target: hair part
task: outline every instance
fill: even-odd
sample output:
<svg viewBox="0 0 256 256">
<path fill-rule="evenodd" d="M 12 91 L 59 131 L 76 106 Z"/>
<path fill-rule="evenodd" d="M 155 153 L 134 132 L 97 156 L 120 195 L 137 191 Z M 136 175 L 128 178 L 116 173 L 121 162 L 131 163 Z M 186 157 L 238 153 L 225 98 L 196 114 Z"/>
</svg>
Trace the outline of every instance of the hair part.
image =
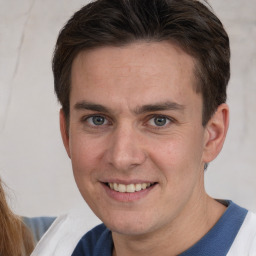
<svg viewBox="0 0 256 256">
<path fill-rule="evenodd" d="M 90 3 L 75 13 L 59 33 L 54 53 L 52 65 L 54 77 L 55 92 L 61 104 L 68 124 L 70 111 L 71 75 L 72 63 L 76 56 L 82 51 L 107 46 L 115 46 L 119 47 L 139 41 L 152 42 L 168 41 L 175 44 L 196 60 L 195 69 L 195 75 L 198 81 L 195 91 L 202 94 L 203 99 L 202 124 L 205 126 L 216 110 L 218 106 L 226 101 L 226 89 L 230 76 L 230 57 L 229 38 L 220 21 L 212 11 L 202 3 L 196 0 L 98 0 Z"/>
</svg>

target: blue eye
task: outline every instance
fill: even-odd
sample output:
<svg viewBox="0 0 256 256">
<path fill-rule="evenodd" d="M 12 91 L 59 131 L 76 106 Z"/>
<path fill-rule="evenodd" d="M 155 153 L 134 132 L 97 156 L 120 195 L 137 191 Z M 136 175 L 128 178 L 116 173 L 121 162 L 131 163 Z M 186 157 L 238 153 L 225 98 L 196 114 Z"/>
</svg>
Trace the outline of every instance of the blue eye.
<svg viewBox="0 0 256 256">
<path fill-rule="evenodd" d="M 87 120 L 91 125 L 98 126 L 106 124 L 106 122 L 107 122 L 105 118 L 101 116 L 91 116 L 93 117 L 89 117 Z"/>
<path fill-rule="evenodd" d="M 149 124 L 153 126 L 162 127 L 169 123 L 170 121 L 167 117 L 161 116 L 158 116 L 154 117 L 149 120 Z"/>
<path fill-rule="evenodd" d="M 165 125 L 167 121 L 165 117 L 155 117 L 154 120 L 155 125 L 160 126 L 164 126 Z"/>
</svg>

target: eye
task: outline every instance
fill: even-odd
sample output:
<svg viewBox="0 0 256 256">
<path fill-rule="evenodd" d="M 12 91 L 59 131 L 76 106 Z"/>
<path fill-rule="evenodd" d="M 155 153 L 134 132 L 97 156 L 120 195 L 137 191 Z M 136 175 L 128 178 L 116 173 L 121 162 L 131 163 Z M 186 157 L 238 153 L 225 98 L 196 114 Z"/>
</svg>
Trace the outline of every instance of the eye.
<svg viewBox="0 0 256 256">
<path fill-rule="evenodd" d="M 164 116 L 156 116 L 154 117 L 149 120 L 149 124 L 152 126 L 162 127 L 165 126 L 165 125 L 170 123 L 170 119 Z"/>
<path fill-rule="evenodd" d="M 92 117 L 88 117 L 86 120 L 90 125 L 95 126 L 99 126 L 107 124 L 108 122 L 105 117 L 101 116 L 90 116 Z"/>
</svg>

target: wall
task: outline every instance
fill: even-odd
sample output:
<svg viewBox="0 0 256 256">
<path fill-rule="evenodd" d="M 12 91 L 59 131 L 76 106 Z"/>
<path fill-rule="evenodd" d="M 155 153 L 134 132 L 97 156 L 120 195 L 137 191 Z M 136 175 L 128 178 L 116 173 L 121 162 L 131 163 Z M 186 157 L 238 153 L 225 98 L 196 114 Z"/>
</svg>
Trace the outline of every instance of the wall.
<svg viewBox="0 0 256 256">
<path fill-rule="evenodd" d="M 9 187 L 7 190 L 13 209 L 19 214 L 30 216 L 41 215 L 56 215 L 76 206 L 84 204 L 74 182 L 70 162 L 64 151 L 59 131 L 58 118 L 59 107 L 53 91 L 53 80 L 51 72 L 51 57 L 58 32 L 70 15 L 88 1 L 78 0 L 43 0 L 0 0 L 0 148 L 0 175 Z M 256 0 L 247 0 L 245 5 L 244 0 L 212 0 L 211 3 L 215 11 L 223 22 L 230 36 L 232 53 L 231 70 L 232 74 L 228 90 L 228 101 L 231 111 L 230 127 L 226 142 L 221 154 L 209 167 L 206 174 L 206 186 L 209 193 L 216 198 L 229 198 L 252 210 L 256 211 L 256 132 L 256 120 L 255 116 L 256 108 L 256 15 Z"/>
</svg>

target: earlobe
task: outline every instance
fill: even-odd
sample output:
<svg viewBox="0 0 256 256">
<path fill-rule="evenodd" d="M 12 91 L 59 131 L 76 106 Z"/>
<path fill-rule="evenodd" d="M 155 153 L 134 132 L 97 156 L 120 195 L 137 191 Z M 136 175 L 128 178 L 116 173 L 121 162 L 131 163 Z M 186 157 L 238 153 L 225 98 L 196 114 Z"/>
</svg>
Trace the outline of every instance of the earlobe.
<svg viewBox="0 0 256 256">
<path fill-rule="evenodd" d="M 218 108 L 214 114 L 208 122 L 205 129 L 205 144 L 204 148 L 203 161 L 206 163 L 208 163 L 215 159 L 220 152 L 223 146 L 226 136 L 229 124 L 229 110 L 228 105 L 223 103 Z"/>
<path fill-rule="evenodd" d="M 70 159 L 70 155 L 69 138 L 69 134 L 67 129 L 66 120 L 65 113 L 64 115 L 63 109 L 60 109 L 59 115 L 60 127 L 61 134 L 63 143 L 65 147 L 67 153 Z"/>
</svg>

